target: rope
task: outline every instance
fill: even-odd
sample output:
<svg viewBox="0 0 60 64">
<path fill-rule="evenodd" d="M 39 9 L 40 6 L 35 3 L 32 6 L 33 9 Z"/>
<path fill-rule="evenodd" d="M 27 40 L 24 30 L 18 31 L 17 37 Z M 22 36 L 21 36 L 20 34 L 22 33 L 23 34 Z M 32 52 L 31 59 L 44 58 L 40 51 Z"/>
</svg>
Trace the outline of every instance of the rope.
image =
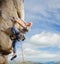
<svg viewBox="0 0 60 64">
<path fill-rule="evenodd" d="M 21 42 L 21 46 L 22 56 L 22 64 L 24 64 L 24 53 L 22 44 Z"/>
</svg>

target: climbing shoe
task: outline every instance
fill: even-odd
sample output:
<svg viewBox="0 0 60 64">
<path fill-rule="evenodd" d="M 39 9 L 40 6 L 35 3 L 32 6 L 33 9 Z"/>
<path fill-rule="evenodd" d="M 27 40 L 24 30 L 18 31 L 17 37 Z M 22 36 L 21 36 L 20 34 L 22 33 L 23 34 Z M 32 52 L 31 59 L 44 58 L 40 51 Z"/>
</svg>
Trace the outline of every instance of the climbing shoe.
<svg viewBox="0 0 60 64">
<path fill-rule="evenodd" d="M 17 56 L 18 55 L 16 55 L 12 57 L 11 60 L 11 61 L 15 59 Z"/>
</svg>

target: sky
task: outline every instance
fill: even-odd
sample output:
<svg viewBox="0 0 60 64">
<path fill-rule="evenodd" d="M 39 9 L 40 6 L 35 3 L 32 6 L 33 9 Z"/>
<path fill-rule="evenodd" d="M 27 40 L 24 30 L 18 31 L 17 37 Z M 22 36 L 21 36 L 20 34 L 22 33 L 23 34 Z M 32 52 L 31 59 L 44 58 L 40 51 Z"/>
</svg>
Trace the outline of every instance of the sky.
<svg viewBox="0 0 60 64">
<path fill-rule="evenodd" d="M 29 33 L 26 34 L 26 39 L 23 43 L 22 41 L 23 44 L 24 54 L 24 60 L 27 61 L 42 62 L 47 62 L 54 61 L 55 62 L 60 61 L 60 0 L 25 0 L 24 3 L 25 17 L 26 22 L 30 22 L 30 20 L 33 24 L 33 25 Z M 19 60 L 23 60 L 22 59 L 21 53 L 22 55 L 21 48 L 21 44 L 17 44 L 16 49 L 17 47 L 17 54 L 18 56 L 14 61 L 17 59 Z"/>
</svg>

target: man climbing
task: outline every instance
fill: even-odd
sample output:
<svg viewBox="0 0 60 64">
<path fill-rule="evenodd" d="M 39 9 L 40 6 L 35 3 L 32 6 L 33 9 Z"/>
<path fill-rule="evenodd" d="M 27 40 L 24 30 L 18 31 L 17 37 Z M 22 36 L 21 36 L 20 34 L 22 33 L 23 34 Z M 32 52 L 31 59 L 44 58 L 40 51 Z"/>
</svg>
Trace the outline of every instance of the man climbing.
<svg viewBox="0 0 60 64">
<path fill-rule="evenodd" d="M 25 27 L 13 17 L 12 22 L 13 20 L 13 27 L 11 29 L 12 33 L 11 38 L 13 42 L 12 41 L 13 51 L 13 57 L 10 59 L 12 60 L 17 57 L 16 52 L 16 48 L 15 47 L 17 42 L 19 41 L 20 43 L 20 40 L 24 41 L 25 39 L 24 33 L 25 35 L 27 31 L 28 32 L 30 28 L 32 25 L 32 23 L 28 22 L 30 23 L 26 24 L 26 27 Z M 17 27 L 16 24 L 17 22 L 22 28 L 22 30 Z"/>
<path fill-rule="evenodd" d="M 10 59 L 12 60 L 17 57 L 16 52 L 16 43 L 19 42 L 20 42 L 20 40 L 24 41 L 25 39 L 25 38 L 24 34 L 21 33 L 19 29 L 17 29 L 14 25 L 11 29 L 12 33 L 11 37 L 10 35 L 12 41 L 13 51 L 13 57 Z"/>
</svg>

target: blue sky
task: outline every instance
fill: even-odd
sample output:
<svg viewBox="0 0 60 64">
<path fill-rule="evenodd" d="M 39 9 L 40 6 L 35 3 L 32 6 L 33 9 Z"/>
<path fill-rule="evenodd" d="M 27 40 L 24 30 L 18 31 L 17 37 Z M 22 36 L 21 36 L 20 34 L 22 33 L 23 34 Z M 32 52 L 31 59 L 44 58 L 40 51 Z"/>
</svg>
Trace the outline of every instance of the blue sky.
<svg viewBox="0 0 60 64">
<path fill-rule="evenodd" d="M 43 62 L 47 62 L 52 61 L 57 62 L 55 61 L 60 61 L 60 0 L 26 0 L 24 1 L 25 13 L 25 19 L 27 22 L 32 21 L 33 25 L 30 32 L 27 34 L 26 35 L 26 39 L 24 43 L 23 42 L 24 53 L 24 57 L 26 61 L 30 61 Z M 17 53 L 20 57 L 16 57 L 18 58 L 16 59 L 20 58 L 21 61 L 21 47 L 20 49 L 19 47 L 21 46 L 17 45 L 18 49 L 17 47 L 18 51 L 17 49 Z"/>
</svg>

